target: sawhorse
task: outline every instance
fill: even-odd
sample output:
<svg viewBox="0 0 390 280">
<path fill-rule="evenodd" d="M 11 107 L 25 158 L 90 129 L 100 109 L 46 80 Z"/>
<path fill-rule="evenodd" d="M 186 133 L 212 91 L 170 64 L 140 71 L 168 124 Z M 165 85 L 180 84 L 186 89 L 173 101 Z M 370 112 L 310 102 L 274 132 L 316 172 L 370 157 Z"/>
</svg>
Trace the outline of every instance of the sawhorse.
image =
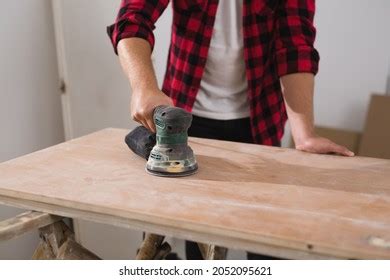
<svg viewBox="0 0 390 280">
<path fill-rule="evenodd" d="M 85 248 L 75 241 L 75 237 L 71 228 L 63 221 L 64 217 L 54 215 L 35 211 L 28 211 L 17 216 L 0 222 L 0 242 L 12 239 L 30 231 L 35 230 L 39 230 L 40 241 L 31 259 L 42 260 L 54 259 L 61 260 L 96 260 L 100 259 L 97 255 Z M 137 260 L 153 260 L 164 259 L 171 252 L 171 247 L 167 242 L 163 242 L 165 237 L 160 235 L 152 234 L 146 234 L 136 257 Z M 215 260 L 226 259 L 227 250 L 226 248 L 198 243 L 201 252 L 204 259 Z"/>
</svg>

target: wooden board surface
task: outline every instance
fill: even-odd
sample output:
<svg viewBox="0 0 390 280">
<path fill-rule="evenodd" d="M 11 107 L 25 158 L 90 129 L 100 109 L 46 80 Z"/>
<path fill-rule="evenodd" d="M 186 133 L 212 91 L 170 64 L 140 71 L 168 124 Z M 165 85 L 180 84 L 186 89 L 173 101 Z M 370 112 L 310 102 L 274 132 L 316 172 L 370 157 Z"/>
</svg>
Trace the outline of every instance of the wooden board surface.
<svg viewBox="0 0 390 280">
<path fill-rule="evenodd" d="M 327 155 L 310 154 L 288 149 L 193 138 L 190 142 L 199 163 L 199 172 L 191 177 L 179 178 L 162 178 L 149 175 L 144 171 L 145 161 L 133 154 L 123 142 L 126 131 L 117 129 L 107 129 L 102 131 L 0 164 L 0 202 L 61 215 L 107 223 L 128 226 L 203 242 L 214 242 L 218 245 L 289 257 L 306 258 L 313 256 L 331 256 L 343 258 L 390 258 L 390 161 L 370 158 L 349 158 Z"/>
</svg>

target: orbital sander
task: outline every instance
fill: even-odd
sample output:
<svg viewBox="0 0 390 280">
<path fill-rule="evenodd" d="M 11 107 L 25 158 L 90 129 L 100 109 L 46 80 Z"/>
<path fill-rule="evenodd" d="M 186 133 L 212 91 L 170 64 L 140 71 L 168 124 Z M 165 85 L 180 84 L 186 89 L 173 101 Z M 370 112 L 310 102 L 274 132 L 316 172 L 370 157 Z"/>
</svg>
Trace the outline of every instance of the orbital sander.
<svg viewBox="0 0 390 280">
<path fill-rule="evenodd" d="M 196 173 L 198 166 L 193 151 L 188 145 L 188 136 L 187 132 L 192 122 L 192 115 L 183 109 L 177 107 L 163 106 L 159 106 L 155 108 L 153 115 L 153 120 L 155 124 L 156 130 L 155 134 L 142 126 L 137 127 L 126 136 L 125 141 L 128 146 L 133 152 L 147 160 L 146 167 L 146 171 L 152 175 L 168 177 L 174 177 L 187 176 Z"/>
</svg>

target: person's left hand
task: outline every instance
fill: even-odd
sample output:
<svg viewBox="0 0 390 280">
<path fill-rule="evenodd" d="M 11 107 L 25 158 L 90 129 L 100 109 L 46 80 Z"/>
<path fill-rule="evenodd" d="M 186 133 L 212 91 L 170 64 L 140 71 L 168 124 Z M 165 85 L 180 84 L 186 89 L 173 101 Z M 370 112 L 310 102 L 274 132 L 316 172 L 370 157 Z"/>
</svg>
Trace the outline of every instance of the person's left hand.
<svg viewBox="0 0 390 280">
<path fill-rule="evenodd" d="M 313 136 L 296 143 L 295 145 L 297 150 L 313 153 L 326 154 L 336 154 L 344 156 L 354 156 L 354 153 L 346 148 L 346 147 L 339 145 L 326 138 L 318 136 Z"/>
</svg>

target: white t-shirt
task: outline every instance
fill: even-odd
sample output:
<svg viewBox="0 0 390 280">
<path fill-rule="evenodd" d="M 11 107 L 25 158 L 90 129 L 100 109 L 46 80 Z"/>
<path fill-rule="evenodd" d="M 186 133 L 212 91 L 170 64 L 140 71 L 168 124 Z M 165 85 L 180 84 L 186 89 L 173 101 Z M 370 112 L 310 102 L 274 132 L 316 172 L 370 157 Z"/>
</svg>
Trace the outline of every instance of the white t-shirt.
<svg viewBox="0 0 390 280">
<path fill-rule="evenodd" d="M 193 109 L 193 114 L 197 116 L 214 119 L 225 120 L 243 118 L 250 116 L 249 103 L 247 97 L 247 91 L 248 87 L 246 78 L 243 48 L 242 18 L 243 0 L 220 0 L 218 5 L 214 27 L 204 71 Z"/>
</svg>

